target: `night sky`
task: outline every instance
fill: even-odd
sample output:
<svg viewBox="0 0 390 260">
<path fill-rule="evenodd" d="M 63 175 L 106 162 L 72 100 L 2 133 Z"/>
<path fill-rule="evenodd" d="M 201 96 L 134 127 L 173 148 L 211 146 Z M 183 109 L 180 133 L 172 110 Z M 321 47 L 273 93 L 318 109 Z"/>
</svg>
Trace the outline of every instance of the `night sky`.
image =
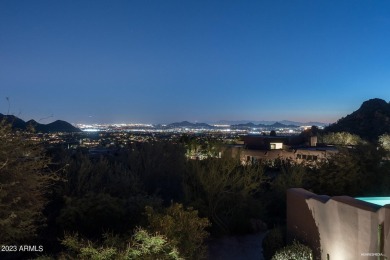
<svg viewBox="0 0 390 260">
<path fill-rule="evenodd" d="M 359 108 L 363 101 L 377 97 L 390 101 L 390 1 L 331 0 L 305 1 L 286 0 L 282 1 L 208 1 L 195 0 L 81 1 L 0 0 L 0 113 L 10 113 L 27 120 L 32 118 L 44 124 L 61 118 L 72 123 L 110 123 L 114 122 L 165 123 L 186 120 L 194 122 L 209 122 L 221 120 L 284 120 L 333 122 Z"/>
</svg>

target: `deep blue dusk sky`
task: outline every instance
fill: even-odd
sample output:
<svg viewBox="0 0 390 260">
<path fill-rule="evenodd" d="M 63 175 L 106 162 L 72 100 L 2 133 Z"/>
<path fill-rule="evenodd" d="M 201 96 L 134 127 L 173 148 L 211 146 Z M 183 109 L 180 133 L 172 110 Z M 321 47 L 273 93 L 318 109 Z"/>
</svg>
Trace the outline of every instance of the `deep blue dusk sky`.
<svg viewBox="0 0 390 260">
<path fill-rule="evenodd" d="M 168 123 L 176 121 L 261 120 L 287 120 L 333 122 L 357 109 L 363 101 L 375 97 L 390 101 L 390 1 L 333 0 L 281 1 L 207 1 L 195 0 L 81 1 L 34 1 L 0 0 L 0 113 L 7 114 L 9 97 L 11 113 L 25 119 L 39 119 L 54 115 L 40 122 L 47 123 L 59 118 L 73 123 L 90 122 L 118 122 Z"/>
</svg>

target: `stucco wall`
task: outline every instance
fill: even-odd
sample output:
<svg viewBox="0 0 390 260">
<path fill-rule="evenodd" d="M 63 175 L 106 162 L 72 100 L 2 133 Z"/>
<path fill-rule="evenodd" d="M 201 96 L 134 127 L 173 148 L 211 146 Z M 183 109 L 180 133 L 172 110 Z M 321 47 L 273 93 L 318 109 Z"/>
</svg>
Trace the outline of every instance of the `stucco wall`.
<svg viewBox="0 0 390 260">
<path fill-rule="evenodd" d="M 390 259 L 390 206 L 382 207 L 346 196 L 331 197 L 327 196 L 320 196 L 302 189 L 297 188 L 287 190 L 287 231 L 289 240 L 297 239 L 311 246 L 315 251 L 315 255 L 316 259 L 327 259 L 327 253 L 330 259 L 350 260 L 363 259 L 379 259 L 373 254 L 378 253 L 378 225 L 383 223 L 383 254 Z"/>
</svg>

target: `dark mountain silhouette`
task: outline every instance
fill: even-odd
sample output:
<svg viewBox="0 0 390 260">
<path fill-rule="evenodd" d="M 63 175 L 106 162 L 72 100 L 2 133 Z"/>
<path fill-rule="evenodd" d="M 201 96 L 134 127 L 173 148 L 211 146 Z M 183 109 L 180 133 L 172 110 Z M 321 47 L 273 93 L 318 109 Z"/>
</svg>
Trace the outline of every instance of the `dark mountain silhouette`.
<svg viewBox="0 0 390 260">
<path fill-rule="evenodd" d="M 250 122 L 249 123 L 239 124 L 233 125 L 233 127 L 237 127 L 238 128 L 242 127 L 247 128 L 259 127 L 260 123 L 259 125 L 255 125 L 254 123 Z"/>
<path fill-rule="evenodd" d="M 252 128 L 256 127 L 263 128 L 296 128 L 300 126 L 294 125 L 287 125 L 277 122 L 274 123 L 269 125 L 265 124 L 257 124 L 257 125 L 251 122 L 244 124 L 240 124 L 234 125 L 231 127 L 238 128 Z"/>
<path fill-rule="evenodd" d="M 364 102 L 363 103 L 360 108 L 349 115 L 340 119 L 335 123 L 325 128 L 325 132 L 347 132 L 358 135 L 362 138 L 371 141 L 377 140 L 379 136 L 385 133 L 390 133 L 390 104 L 382 99 L 377 98 L 371 99 Z"/>
<path fill-rule="evenodd" d="M 169 128 L 212 128 L 212 126 L 208 124 L 204 123 L 192 123 L 187 121 L 184 121 L 180 122 L 172 123 L 166 126 Z"/>
<path fill-rule="evenodd" d="M 26 122 L 25 122 L 21 119 L 15 116 L 11 115 L 4 115 L 0 113 L 0 122 L 4 120 L 8 123 L 11 124 L 12 124 L 13 128 L 18 129 L 20 129 L 25 130 L 26 128 Z"/>
<path fill-rule="evenodd" d="M 39 132 L 39 130 L 37 130 L 41 127 L 39 127 L 39 123 L 32 119 L 33 120 L 30 120 L 25 123 L 26 125 L 26 127 L 32 127 L 36 130 L 35 131 Z"/>
<path fill-rule="evenodd" d="M 276 121 L 265 121 L 245 120 L 239 120 L 233 121 L 225 120 L 221 120 L 215 123 L 217 124 L 230 125 L 234 125 L 236 126 L 241 125 L 245 125 L 249 123 L 252 123 L 257 126 L 268 126 L 278 122 L 288 126 L 292 125 L 293 126 L 313 126 L 311 125 L 320 126 L 324 126 L 328 125 L 328 123 L 316 122 L 311 122 L 313 121 L 307 122 L 299 122 L 286 120 Z"/>
<path fill-rule="evenodd" d="M 298 126 L 325 126 L 329 124 L 327 123 L 318 122 L 314 121 L 304 122 L 300 122 L 285 120 L 281 120 L 283 121 L 277 121 L 285 125 L 291 126 L 289 125 Z"/>
<path fill-rule="evenodd" d="M 291 128 L 296 128 L 299 126 L 293 125 L 287 125 L 277 122 L 273 123 L 275 124 L 270 125 L 270 127 L 281 128 L 279 127 L 284 128 L 288 127 Z"/>
<path fill-rule="evenodd" d="M 31 128 L 31 127 L 37 132 L 45 133 L 56 132 L 81 132 L 81 130 L 75 127 L 69 123 L 61 120 L 58 120 L 48 124 L 41 124 L 37 122 L 34 120 L 30 120 L 26 122 L 19 118 L 15 116 L 11 115 L 4 115 L 0 113 L 0 121 L 4 120 L 8 123 L 12 124 L 12 127 L 15 129 L 26 130 Z"/>
</svg>

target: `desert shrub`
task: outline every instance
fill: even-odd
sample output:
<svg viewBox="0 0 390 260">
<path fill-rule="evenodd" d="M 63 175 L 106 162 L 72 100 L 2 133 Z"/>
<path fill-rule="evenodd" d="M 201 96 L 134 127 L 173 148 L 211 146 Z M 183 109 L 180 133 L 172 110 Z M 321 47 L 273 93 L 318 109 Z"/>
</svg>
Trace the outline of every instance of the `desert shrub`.
<svg viewBox="0 0 390 260">
<path fill-rule="evenodd" d="M 156 212 L 152 207 L 146 207 L 146 212 L 150 227 L 149 227 L 152 232 L 157 232 L 167 237 L 171 241 L 173 245 L 177 247 L 181 255 L 188 259 L 204 259 L 207 247 L 204 245 L 204 241 L 209 235 L 205 228 L 209 227 L 210 223 L 207 218 L 200 218 L 197 211 L 190 208 L 184 209 L 182 205 L 175 203 L 170 206 L 161 213 Z"/>
<path fill-rule="evenodd" d="M 322 137 L 324 143 L 338 145 L 356 145 L 364 143 L 364 141 L 357 135 L 346 132 L 332 132 L 327 134 Z"/>
<path fill-rule="evenodd" d="M 263 254 L 266 260 L 267 259 L 271 259 L 271 258 L 276 252 L 277 251 L 285 246 L 285 237 L 284 228 L 282 227 L 276 227 L 269 231 L 266 236 L 263 240 L 262 244 L 263 248 Z"/>
<path fill-rule="evenodd" d="M 65 237 L 62 241 L 62 244 L 66 247 L 66 251 L 61 253 L 59 259 L 97 259 L 101 260 L 118 259 L 139 259 L 150 260 L 159 259 L 163 260 L 167 259 L 178 260 L 182 259 L 179 255 L 178 251 L 166 237 L 156 233 L 152 234 L 141 228 L 138 228 L 130 240 L 123 239 L 113 235 L 105 234 L 103 242 L 97 243 L 81 238 L 77 234 L 71 235 L 65 235 Z"/>
<path fill-rule="evenodd" d="M 273 256 L 271 260 L 288 260 L 292 259 L 297 260 L 311 260 L 313 259 L 312 254 L 312 250 L 307 246 L 300 243 L 296 241 L 293 241 L 293 243 L 277 251 L 275 255 Z"/>
</svg>

